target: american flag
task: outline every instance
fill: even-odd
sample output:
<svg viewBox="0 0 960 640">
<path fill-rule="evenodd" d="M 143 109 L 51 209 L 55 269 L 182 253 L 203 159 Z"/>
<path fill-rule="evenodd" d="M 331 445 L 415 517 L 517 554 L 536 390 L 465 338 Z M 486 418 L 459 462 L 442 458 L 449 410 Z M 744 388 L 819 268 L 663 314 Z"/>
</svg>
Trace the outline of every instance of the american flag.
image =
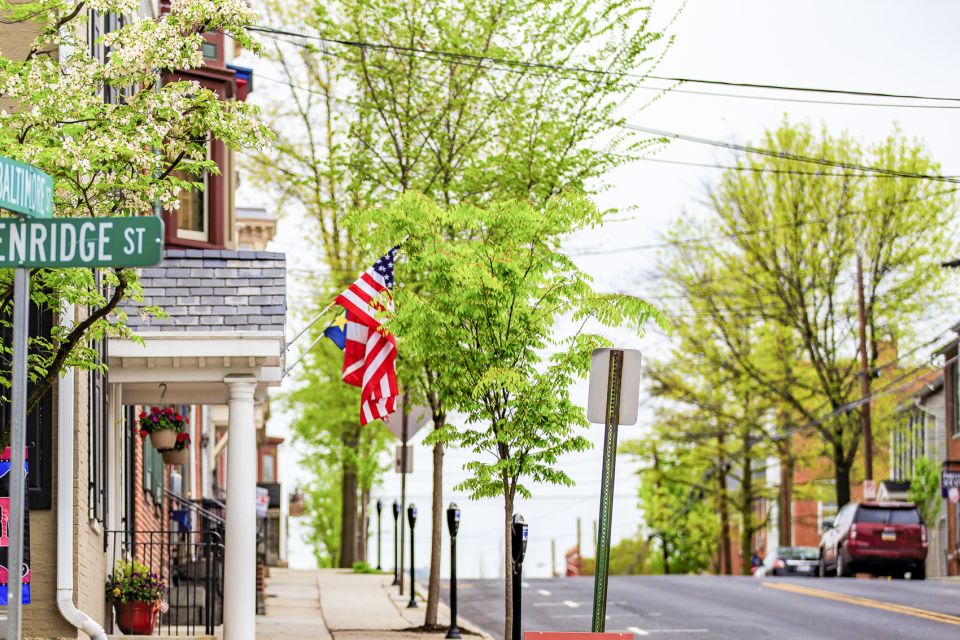
<svg viewBox="0 0 960 640">
<path fill-rule="evenodd" d="M 398 393 L 395 367 L 397 352 L 395 337 L 382 328 L 382 321 L 394 310 L 391 293 L 394 283 L 394 262 L 398 247 L 394 247 L 336 298 L 336 302 L 347 310 L 347 326 L 342 377 L 345 382 L 361 388 L 361 424 L 365 425 L 373 420 L 385 418 L 395 410 L 395 404 Z"/>
</svg>

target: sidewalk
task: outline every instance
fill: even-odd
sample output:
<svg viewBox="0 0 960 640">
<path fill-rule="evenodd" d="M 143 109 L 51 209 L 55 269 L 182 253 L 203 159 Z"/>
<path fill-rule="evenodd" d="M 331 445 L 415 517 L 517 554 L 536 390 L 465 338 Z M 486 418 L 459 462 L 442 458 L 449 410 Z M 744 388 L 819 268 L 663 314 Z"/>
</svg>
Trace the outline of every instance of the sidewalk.
<svg viewBox="0 0 960 640">
<path fill-rule="evenodd" d="M 426 633 L 416 629 L 424 624 L 425 604 L 422 599 L 425 589 L 418 588 L 418 609 L 407 609 L 409 595 L 399 596 L 396 587 L 391 587 L 392 575 L 356 574 L 347 569 L 297 570 L 271 568 L 267 583 L 266 616 L 258 617 L 257 634 L 260 640 L 360 640 L 428 640 L 444 638 L 450 611 L 441 603 L 437 622 L 444 627 L 443 631 Z M 461 619 L 457 623 L 466 638 L 489 639 L 488 635 L 480 632 Z"/>
</svg>

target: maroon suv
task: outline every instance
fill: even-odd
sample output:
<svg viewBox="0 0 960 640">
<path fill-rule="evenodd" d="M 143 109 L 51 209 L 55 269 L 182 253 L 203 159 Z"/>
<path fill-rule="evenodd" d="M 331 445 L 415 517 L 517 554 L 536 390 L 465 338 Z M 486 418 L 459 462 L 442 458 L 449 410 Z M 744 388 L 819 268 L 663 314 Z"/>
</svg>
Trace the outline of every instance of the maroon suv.
<svg viewBox="0 0 960 640">
<path fill-rule="evenodd" d="M 927 532 L 915 504 L 904 502 L 852 502 L 843 507 L 832 524 L 826 526 L 821 538 L 819 550 L 819 572 L 822 577 L 833 575 L 845 577 L 864 572 L 901 578 L 908 572 L 913 579 L 925 579 L 925 560 L 927 553 Z"/>
</svg>

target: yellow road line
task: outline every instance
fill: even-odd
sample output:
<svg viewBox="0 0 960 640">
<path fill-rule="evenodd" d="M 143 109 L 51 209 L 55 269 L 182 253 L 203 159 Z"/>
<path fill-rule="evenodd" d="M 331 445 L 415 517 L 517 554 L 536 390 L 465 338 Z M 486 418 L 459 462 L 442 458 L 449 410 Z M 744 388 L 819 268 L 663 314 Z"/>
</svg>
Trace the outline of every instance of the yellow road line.
<svg viewBox="0 0 960 640">
<path fill-rule="evenodd" d="M 764 581 L 761 585 L 767 588 L 836 601 L 915 617 L 932 621 L 960 626 L 960 617 L 948 614 L 892 603 L 838 593 L 831 591 L 807 587 L 790 583 Z"/>
</svg>

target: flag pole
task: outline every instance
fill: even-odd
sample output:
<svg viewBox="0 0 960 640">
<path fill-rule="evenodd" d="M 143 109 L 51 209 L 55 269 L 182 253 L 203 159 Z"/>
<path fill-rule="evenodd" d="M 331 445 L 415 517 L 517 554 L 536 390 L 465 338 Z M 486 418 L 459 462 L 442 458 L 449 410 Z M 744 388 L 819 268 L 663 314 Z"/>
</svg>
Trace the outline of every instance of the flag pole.
<svg viewBox="0 0 960 640">
<path fill-rule="evenodd" d="M 294 343 L 323 317 L 327 311 L 329 311 L 337 302 L 333 300 L 303 329 L 292 339 L 285 344 L 284 349 L 285 353 L 289 348 Z"/>
</svg>

